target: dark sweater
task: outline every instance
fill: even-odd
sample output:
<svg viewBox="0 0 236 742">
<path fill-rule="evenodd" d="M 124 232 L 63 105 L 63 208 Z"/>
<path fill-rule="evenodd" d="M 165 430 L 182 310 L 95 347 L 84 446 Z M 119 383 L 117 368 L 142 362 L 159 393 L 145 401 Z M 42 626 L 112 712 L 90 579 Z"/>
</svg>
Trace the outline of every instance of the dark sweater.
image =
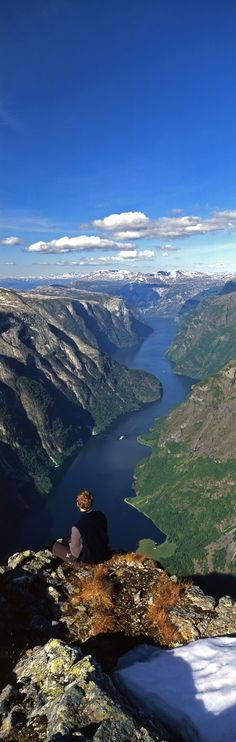
<svg viewBox="0 0 236 742">
<path fill-rule="evenodd" d="M 101 511 L 92 511 L 86 512 L 82 512 L 79 520 L 75 525 L 81 535 L 83 543 L 83 547 L 78 560 L 90 564 L 95 564 L 104 561 L 108 554 L 108 542 L 107 521 L 105 516 Z"/>
</svg>

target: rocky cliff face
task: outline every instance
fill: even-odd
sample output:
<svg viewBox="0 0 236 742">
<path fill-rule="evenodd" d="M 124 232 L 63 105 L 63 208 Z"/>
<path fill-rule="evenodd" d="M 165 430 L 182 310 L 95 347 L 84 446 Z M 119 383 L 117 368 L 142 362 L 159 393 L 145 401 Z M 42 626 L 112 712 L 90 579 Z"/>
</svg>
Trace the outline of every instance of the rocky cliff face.
<svg viewBox="0 0 236 742">
<path fill-rule="evenodd" d="M 9 742 L 56 742 L 64 738 L 69 742 L 75 739 L 125 742 L 129 740 L 173 742 L 176 738 L 150 717 L 141 716 L 115 687 L 110 676 L 120 654 L 143 641 L 167 647 L 176 646 L 203 637 L 234 634 L 236 627 L 236 605 L 231 597 L 223 596 L 217 600 L 205 594 L 195 585 L 170 577 L 151 560 L 132 554 L 115 555 L 104 564 L 93 567 L 77 567 L 61 564 L 48 551 L 35 553 L 28 551 L 10 558 L 8 566 L 0 569 L 1 604 L 0 633 L 1 688 L 0 697 L 0 737 Z"/>
<path fill-rule="evenodd" d="M 156 378 L 144 372 L 130 371 L 116 363 L 106 354 L 118 347 L 133 345 L 146 336 L 150 331 L 126 306 L 122 300 L 84 291 L 63 289 L 56 287 L 21 293 L 0 289 L 0 450 L 1 458 L 0 471 L 2 490 L 0 506 L 6 522 L 7 513 L 10 521 L 13 506 L 15 510 L 15 519 L 23 509 L 31 506 L 39 494 L 45 494 L 50 490 L 55 470 L 83 444 L 91 434 L 94 427 L 99 431 L 120 414 L 138 408 L 144 402 L 152 402 L 160 396 L 160 384 Z"/>
<path fill-rule="evenodd" d="M 203 300 L 198 306 L 184 321 L 167 353 L 168 357 L 175 365 L 176 372 L 200 379 L 210 374 L 215 373 L 230 360 L 236 357 L 236 293 L 234 292 Z"/>
</svg>

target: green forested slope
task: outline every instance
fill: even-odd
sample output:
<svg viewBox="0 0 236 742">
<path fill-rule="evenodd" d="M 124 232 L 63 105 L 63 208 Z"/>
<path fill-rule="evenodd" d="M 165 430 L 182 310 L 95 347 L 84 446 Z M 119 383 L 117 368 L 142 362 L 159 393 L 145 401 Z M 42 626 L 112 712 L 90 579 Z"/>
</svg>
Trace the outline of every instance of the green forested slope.
<svg viewBox="0 0 236 742">
<path fill-rule="evenodd" d="M 135 479 L 136 498 L 131 501 L 137 508 L 145 512 L 168 537 L 168 541 L 156 551 L 157 558 L 172 572 L 187 574 L 194 572 L 206 573 L 216 571 L 236 572 L 236 438 L 235 434 L 236 420 L 236 361 L 232 361 L 214 376 L 202 383 L 195 386 L 186 401 L 174 409 L 165 419 L 159 420 L 154 428 L 142 441 L 153 448 L 150 458 L 146 459 L 137 467 Z"/>
<path fill-rule="evenodd" d="M 175 365 L 175 371 L 195 378 L 202 378 L 215 373 L 229 361 L 236 357 L 236 292 L 212 298 L 205 299 L 184 321 L 167 353 L 168 357 Z"/>
</svg>

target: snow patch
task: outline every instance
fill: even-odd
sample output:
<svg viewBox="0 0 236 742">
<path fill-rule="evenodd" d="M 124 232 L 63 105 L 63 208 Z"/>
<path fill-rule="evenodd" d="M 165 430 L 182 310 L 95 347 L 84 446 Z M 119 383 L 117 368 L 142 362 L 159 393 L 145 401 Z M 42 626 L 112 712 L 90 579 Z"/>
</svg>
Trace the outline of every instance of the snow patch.
<svg viewBox="0 0 236 742">
<path fill-rule="evenodd" d="M 184 646 L 169 650 L 143 645 L 125 654 L 120 660 L 113 678 L 122 688 L 146 713 L 160 720 L 181 735 L 186 742 L 236 742 L 236 638 L 228 637 L 215 637 L 196 641 Z"/>
</svg>

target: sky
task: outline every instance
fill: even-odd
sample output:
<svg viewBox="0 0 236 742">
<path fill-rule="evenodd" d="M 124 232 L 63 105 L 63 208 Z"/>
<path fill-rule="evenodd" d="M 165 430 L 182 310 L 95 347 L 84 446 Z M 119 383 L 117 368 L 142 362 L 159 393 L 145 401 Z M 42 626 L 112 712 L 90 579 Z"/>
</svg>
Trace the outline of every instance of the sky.
<svg viewBox="0 0 236 742">
<path fill-rule="evenodd" d="M 236 274 L 236 47 L 235 42 L 236 0 L 36 0 L 0 0 L 0 276 L 46 276 L 114 269 L 148 272 L 173 269 Z"/>
</svg>

